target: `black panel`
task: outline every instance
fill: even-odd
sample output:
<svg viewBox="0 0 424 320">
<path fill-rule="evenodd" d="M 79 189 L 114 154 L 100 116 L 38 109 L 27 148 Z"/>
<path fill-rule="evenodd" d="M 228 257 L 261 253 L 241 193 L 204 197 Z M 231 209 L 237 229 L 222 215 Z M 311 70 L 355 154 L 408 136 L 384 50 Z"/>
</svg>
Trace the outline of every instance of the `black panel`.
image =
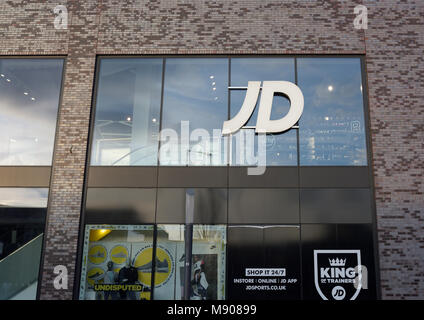
<svg viewBox="0 0 424 320">
<path fill-rule="evenodd" d="M 364 166 L 353 167 L 347 166 L 332 167 L 324 166 L 313 166 L 309 167 L 300 166 L 300 187 L 309 188 L 317 188 L 321 187 L 326 188 L 370 188 L 368 167 Z"/>
<path fill-rule="evenodd" d="M 10 207 L 12 208 L 6 207 L 0 207 L 0 225 L 17 224 L 40 224 L 44 226 L 47 209 L 45 208 L 28 208 Z"/>
<path fill-rule="evenodd" d="M 89 188 L 87 192 L 86 211 L 86 223 L 91 224 L 127 224 L 150 223 L 154 223 L 155 211 L 156 189 L 130 188 Z"/>
<path fill-rule="evenodd" d="M 231 300 L 250 299 L 259 299 L 263 297 L 256 292 L 245 289 L 248 284 L 242 283 L 235 283 L 236 279 L 249 279 L 245 275 L 245 268 L 263 268 L 265 265 L 265 252 L 263 249 L 263 230 L 259 228 L 247 227 L 235 227 L 229 226 L 227 237 L 228 241 L 227 250 L 227 299 Z"/>
<path fill-rule="evenodd" d="M 272 223 L 297 224 L 299 221 L 298 190 L 290 189 L 229 189 L 229 223 L 254 223 L 263 224 Z"/>
<path fill-rule="evenodd" d="M 200 187 L 223 188 L 227 187 L 227 177 L 228 169 L 225 167 L 159 167 L 158 187 Z"/>
<path fill-rule="evenodd" d="M 228 271 L 227 275 L 228 299 L 236 300 L 243 299 L 262 300 L 279 299 L 277 300 L 286 299 L 292 300 L 300 298 L 300 280 L 299 229 L 296 227 L 269 226 L 265 227 L 253 226 L 230 226 L 228 233 Z M 285 275 L 262 276 L 246 276 L 246 268 L 265 269 L 285 269 Z M 242 282 L 247 280 L 249 283 Z"/>
<path fill-rule="evenodd" d="M 321 298 L 316 288 L 314 276 L 314 250 L 360 250 L 361 264 L 367 268 L 368 272 L 368 289 L 361 289 L 356 300 L 361 300 L 376 299 L 375 274 L 372 228 L 371 224 L 332 225 L 316 224 L 305 224 L 301 226 L 302 252 L 303 276 L 303 297 L 307 300 L 320 300 Z M 350 260 L 349 254 L 341 252 L 333 255 L 333 258 L 347 259 L 346 268 L 354 266 Z M 355 291 L 353 284 L 347 284 L 347 289 L 346 299 L 350 299 Z M 328 261 L 324 260 L 320 260 L 320 267 L 326 268 L 331 267 Z M 322 291 L 328 300 L 333 300 L 332 295 L 325 291 L 325 286 Z M 333 288 L 339 284 L 331 284 L 329 288 Z"/>
<path fill-rule="evenodd" d="M 286 187 L 289 188 L 294 188 L 298 187 L 298 167 L 267 167 L 265 173 L 262 175 L 248 175 L 247 173 L 248 167 L 230 167 L 229 170 L 229 187 L 236 187 L 240 188 L 247 187 L 262 188 L 260 187 L 271 188 L 273 187 L 278 188 Z"/>
<path fill-rule="evenodd" d="M 372 223 L 371 200 L 371 191 L 368 189 L 305 189 L 300 191 L 300 201 L 301 223 Z"/>
<path fill-rule="evenodd" d="M 266 268 L 280 268 L 282 267 L 286 269 L 286 276 L 283 278 L 287 281 L 284 285 L 286 286 L 285 290 L 269 294 L 269 298 L 297 300 L 300 299 L 300 231 L 299 227 L 277 227 L 273 226 L 264 229 L 264 247 L 266 254 Z M 289 281 L 290 279 L 294 281 Z"/>
<path fill-rule="evenodd" d="M 88 186 L 91 187 L 156 187 L 157 181 L 157 167 L 139 167 L 135 166 L 131 167 L 112 167 L 90 166 L 89 171 Z"/>
<path fill-rule="evenodd" d="M 227 223 L 227 189 L 194 188 L 194 223 L 214 224 Z M 158 188 L 158 202 L 156 223 L 185 223 L 186 201 L 186 189 L 182 188 Z"/>
</svg>

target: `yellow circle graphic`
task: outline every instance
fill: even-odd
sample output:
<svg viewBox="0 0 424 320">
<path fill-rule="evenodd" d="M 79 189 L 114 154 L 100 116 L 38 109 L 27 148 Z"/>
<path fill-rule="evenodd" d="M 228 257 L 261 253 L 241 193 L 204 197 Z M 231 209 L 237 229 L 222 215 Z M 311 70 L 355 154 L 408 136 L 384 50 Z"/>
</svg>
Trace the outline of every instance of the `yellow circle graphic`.
<svg viewBox="0 0 424 320">
<path fill-rule="evenodd" d="M 107 251 L 105 247 L 101 245 L 93 245 L 89 250 L 88 254 L 88 258 L 91 263 L 99 265 L 105 262 L 107 258 Z"/>
<path fill-rule="evenodd" d="M 87 273 L 87 282 L 92 286 L 94 286 L 94 284 L 98 284 L 103 283 L 104 278 L 104 274 L 105 272 L 102 268 L 98 267 L 93 267 L 95 268 L 91 268 Z"/>
<path fill-rule="evenodd" d="M 155 283 L 155 287 L 160 286 L 166 282 L 170 277 L 173 271 L 173 266 L 172 259 L 168 250 L 158 247 L 156 248 Z M 146 247 L 139 251 L 135 258 L 134 267 L 138 269 L 139 281 L 146 286 L 151 286 L 152 259 L 153 247 Z"/>
<path fill-rule="evenodd" d="M 111 259 L 115 264 L 120 265 L 126 262 L 128 255 L 128 249 L 125 247 L 121 245 L 118 245 L 111 249 L 110 255 Z"/>
</svg>

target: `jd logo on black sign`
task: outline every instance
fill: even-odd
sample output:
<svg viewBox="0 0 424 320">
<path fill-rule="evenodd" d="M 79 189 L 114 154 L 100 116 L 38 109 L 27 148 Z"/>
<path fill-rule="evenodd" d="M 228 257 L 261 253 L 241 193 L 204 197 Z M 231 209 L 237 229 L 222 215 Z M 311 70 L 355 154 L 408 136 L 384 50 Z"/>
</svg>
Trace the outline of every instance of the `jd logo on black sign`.
<svg viewBox="0 0 424 320">
<path fill-rule="evenodd" d="M 360 250 L 314 250 L 314 278 L 316 290 L 323 300 L 355 300 L 357 297 L 362 287 L 362 271 Z"/>
</svg>

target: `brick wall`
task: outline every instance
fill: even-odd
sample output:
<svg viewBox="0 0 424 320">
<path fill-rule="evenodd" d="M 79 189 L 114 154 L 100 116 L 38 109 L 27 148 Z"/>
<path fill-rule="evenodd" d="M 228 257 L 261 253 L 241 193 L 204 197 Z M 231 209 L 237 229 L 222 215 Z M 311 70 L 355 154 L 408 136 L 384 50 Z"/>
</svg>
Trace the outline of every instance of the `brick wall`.
<svg viewBox="0 0 424 320">
<path fill-rule="evenodd" d="M 369 88 L 370 115 L 373 151 L 379 244 L 379 253 L 381 273 L 381 282 L 383 297 L 388 299 L 413 298 L 424 299 L 424 167 L 423 163 L 424 147 L 424 58 L 424 2 L 419 0 L 415 1 L 390 1 L 384 1 L 385 5 L 377 5 L 378 1 L 368 1 L 369 14 L 369 28 L 366 33 L 366 47 Z"/>
<path fill-rule="evenodd" d="M 135 0 L 131 1 L 111 0 L 55 1 L 1 0 L 0 5 L 0 55 L 67 55 L 65 79 L 55 150 L 42 275 L 41 299 L 71 299 L 72 295 L 76 256 L 92 90 L 96 54 L 168 54 L 201 53 L 324 54 L 366 54 L 367 61 L 372 138 L 382 287 L 383 298 L 424 298 L 423 166 L 420 157 L 423 153 L 424 94 L 418 89 L 423 87 L 424 72 L 422 53 L 424 49 L 422 26 L 424 22 L 424 3 L 420 0 L 368 0 L 363 2 L 369 9 L 369 28 L 366 32 L 353 28 L 354 6 L 362 1 L 332 0 L 267 1 L 253 0 L 228 1 L 180 0 Z M 70 272 L 69 289 L 58 291 L 53 288 L 53 267 L 58 264 L 65 264 Z M 53 25 L 54 17 L 53 8 L 59 4 L 66 5 L 69 13 L 69 29 L 56 31 Z"/>
</svg>

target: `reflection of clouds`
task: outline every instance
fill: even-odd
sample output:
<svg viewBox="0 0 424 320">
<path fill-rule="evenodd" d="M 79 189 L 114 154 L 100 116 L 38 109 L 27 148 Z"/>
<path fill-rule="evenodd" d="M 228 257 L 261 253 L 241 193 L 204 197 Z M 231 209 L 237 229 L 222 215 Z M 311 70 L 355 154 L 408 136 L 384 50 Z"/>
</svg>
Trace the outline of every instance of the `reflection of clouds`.
<svg viewBox="0 0 424 320">
<path fill-rule="evenodd" d="M 106 61 L 102 62 L 101 75 L 99 81 L 98 95 L 97 102 L 96 113 L 112 112 L 116 114 L 121 114 L 121 117 L 125 117 L 125 113 L 132 113 L 135 106 L 136 100 L 140 105 L 140 101 L 148 101 L 152 100 L 155 107 L 160 105 L 162 65 L 152 61 L 148 61 L 143 64 L 136 61 L 123 63 L 121 60 L 115 61 Z M 107 66 L 107 70 L 102 69 Z"/>
<path fill-rule="evenodd" d="M 190 121 L 190 129 L 199 128 L 203 128 L 209 130 L 222 128 L 223 121 L 227 120 L 227 103 L 217 102 L 202 103 L 198 101 L 195 101 L 181 97 L 169 96 L 164 100 L 163 127 L 167 128 L 171 127 L 179 131 L 181 121 L 185 120 Z"/>
<path fill-rule="evenodd" d="M 9 207 L 21 207 L 42 208 L 47 208 L 48 188 L 0 188 L 0 207 L 4 206 Z"/>
<path fill-rule="evenodd" d="M 109 59 L 104 57 L 101 61 L 101 69 L 100 73 L 101 77 L 106 76 L 106 77 L 123 71 L 128 72 L 132 71 L 136 69 L 141 72 L 147 68 L 151 69 L 152 68 L 158 68 L 162 70 L 162 58 L 145 58 L 133 59 L 125 58 L 121 59 L 111 58 Z"/>
<path fill-rule="evenodd" d="M 359 129 L 364 120 L 363 109 L 363 99 L 361 89 L 361 71 L 360 60 L 356 58 L 327 58 L 315 59 L 298 59 L 299 85 L 305 96 L 305 109 L 300 121 L 300 130 L 299 128 L 301 165 L 367 165 L 366 154 L 365 132 Z M 351 123 L 355 123 L 353 131 Z"/>
<path fill-rule="evenodd" d="M 1 73 L 7 74 L 12 80 L 6 85 L 0 82 L 0 94 L 1 98 L 0 105 L 0 165 L 47 165 L 51 162 L 59 99 L 61 79 L 61 72 L 63 63 L 63 59 L 0 59 L 0 65 Z M 32 97 L 36 97 L 34 101 L 30 101 Z"/>
<path fill-rule="evenodd" d="M 228 71 L 227 67 L 228 61 L 224 59 L 167 59 L 163 108 L 163 128 L 173 128 L 179 131 L 181 121 L 186 120 L 190 121 L 190 129 L 199 128 L 203 128 L 209 130 L 221 128 L 223 121 L 227 120 L 227 84 Z M 215 86 L 217 90 L 213 90 L 212 82 L 216 82 Z M 212 74 L 214 77 L 213 81 L 209 78 Z M 213 99 L 218 96 L 217 100 Z"/>
<path fill-rule="evenodd" d="M 189 99 L 194 99 L 206 102 L 212 100 L 217 96 L 221 99 L 227 96 L 228 84 L 228 61 L 225 59 L 190 59 L 191 63 L 187 63 L 186 59 L 168 59 L 166 63 L 165 88 L 165 94 L 171 94 Z M 216 91 L 212 90 L 212 83 L 215 82 Z M 214 76 L 213 81 L 210 79 L 210 75 Z"/>
<path fill-rule="evenodd" d="M 362 94 L 360 87 L 362 82 L 361 77 L 361 73 L 360 60 L 356 58 L 335 58 L 331 59 L 327 58 L 323 58 L 319 59 L 315 58 L 307 59 L 298 59 L 299 85 L 305 97 L 305 111 L 307 106 L 314 107 L 326 107 L 328 108 L 336 106 L 340 108 L 346 107 L 363 106 Z M 329 86 L 333 87 L 333 91 L 329 91 Z"/>
<path fill-rule="evenodd" d="M 0 102 L 0 119 L 8 118 L 12 121 L 20 123 L 32 123 L 36 122 L 43 126 L 51 124 L 51 122 L 56 120 L 58 105 L 58 100 L 54 97 L 50 97 L 47 99 L 38 100 L 36 103 L 32 102 L 27 105 L 20 105 L 11 99 L 3 98 Z"/>
<path fill-rule="evenodd" d="M 328 85 L 332 83 L 330 79 L 314 86 L 313 89 L 314 91 L 312 95 L 308 97 L 309 102 L 314 106 L 321 106 L 325 105 L 332 106 L 334 105 L 342 108 L 345 107 L 352 107 L 356 106 L 362 102 L 362 97 L 358 88 L 360 87 L 360 82 L 352 81 L 346 83 L 342 83 L 338 82 L 333 85 L 334 90 L 330 91 L 328 89 Z M 311 90 L 307 90 L 310 92 Z"/>
<path fill-rule="evenodd" d="M 0 126 L 1 130 L 0 141 L 0 164 L 14 165 L 31 164 L 50 164 L 51 162 L 54 140 L 57 110 L 57 101 L 44 101 L 39 103 L 45 107 L 40 110 L 47 110 L 50 112 L 39 112 L 39 108 L 32 108 L 32 110 L 25 110 L 17 108 L 5 101 L 0 102 L 0 108 L 1 112 L 0 119 Z"/>
<path fill-rule="evenodd" d="M 282 80 L 294 82 L 294 58 L 231 58 L 231 86 L 247 86 L 247 81 L 280 81 Z"/>
</svg>

